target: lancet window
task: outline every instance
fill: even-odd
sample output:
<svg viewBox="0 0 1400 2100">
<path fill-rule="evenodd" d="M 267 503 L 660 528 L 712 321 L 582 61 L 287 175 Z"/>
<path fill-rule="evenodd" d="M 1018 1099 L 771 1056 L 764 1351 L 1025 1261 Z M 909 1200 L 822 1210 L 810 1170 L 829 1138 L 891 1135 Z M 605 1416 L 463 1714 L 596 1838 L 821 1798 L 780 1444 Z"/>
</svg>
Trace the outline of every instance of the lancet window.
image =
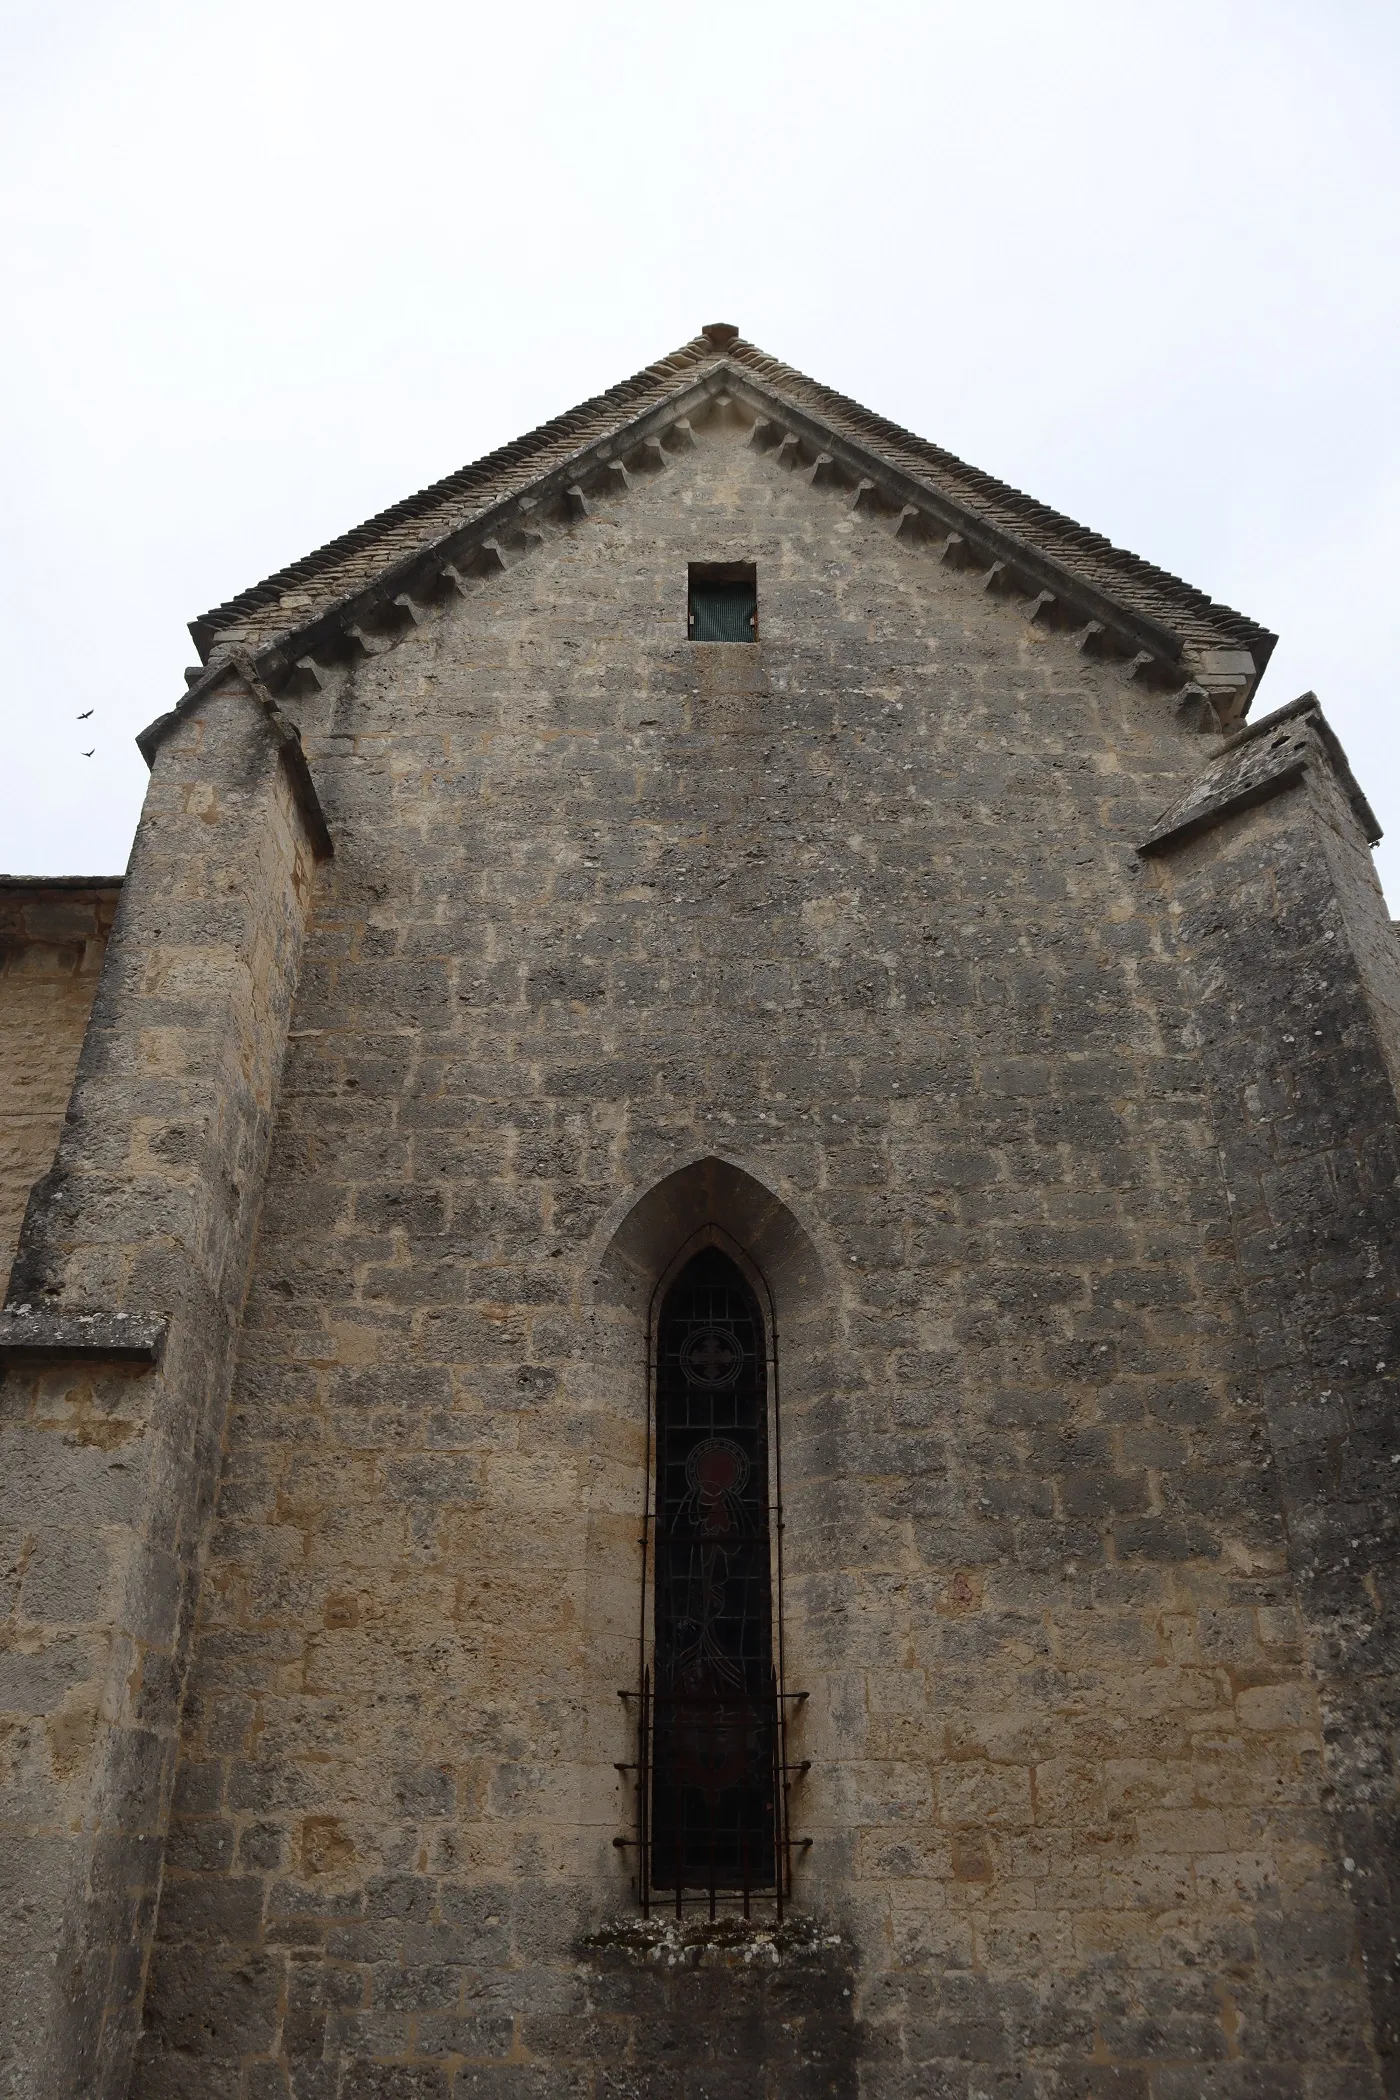
<svg viewBox="0 0 1400 2100">
<path fill-rule="evenodd" d="M 642 1679 L 639 1691 L 639 1882 L 644 1903 L 726 1898 L 776 1897 L 781 1903 L 787 1881 L 783 1696 L 780 1675 L 776 1376 L 762 1307 L 739 1265 L 718 1247 L 708 1245 L 686 1262 L 664 1293 L 654 1327 L 649 1602 L 644 1602 Z"/>
</svg>

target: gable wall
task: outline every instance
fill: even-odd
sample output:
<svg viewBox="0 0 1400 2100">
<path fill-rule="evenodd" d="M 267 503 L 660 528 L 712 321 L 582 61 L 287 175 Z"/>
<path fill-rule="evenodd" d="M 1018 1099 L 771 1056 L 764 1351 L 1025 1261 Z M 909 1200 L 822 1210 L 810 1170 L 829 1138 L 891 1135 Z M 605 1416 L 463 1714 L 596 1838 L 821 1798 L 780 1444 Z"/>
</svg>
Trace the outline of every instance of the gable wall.
<svg viewBox="0 0 1400 2100">
<path fill-rule="evenodd" d="M 1321 1804 L 1321 1736 L 1245 1352 L 1216 1143 L 1175 968 L 1167 903 L 1132 850 L 1201 761 L 1164 701 L 919 553 L 714 425 L 689 454 L 299 706 L 336 847 L 307 941 L 205 1587 L 137 2093 L 622 2094 L 692 2091 L 960 2092 L 997 2064 L 1083 2091 L 1179 2100 L 1216 2060 L 1281 2066 L 1279 2091 L 1371 2093 L 1364 1996 Z M 743 1979 L 647 1971 L 579 1939 L 627 1909 L 624 1685 L 633 1682 L 644 1397 L 634 1334 L 591 1303 L 613 1224 L 655 1180 L 714 1151 L 777 1191 L 822 1255 L 831 1330 L 821 1372 L 785 1385 L 790 1682 L 811 1692 L 792 1747 L 814 1765 L 795 1798 L 799 1901 L 840 1939 Z M 682 637 L 688 559 L 759 562 L 761 647 L 693 649 Z M 1334 1936 L 1279 1998 L 1279 1918 L 1317 1915 Z"/>
</svg>

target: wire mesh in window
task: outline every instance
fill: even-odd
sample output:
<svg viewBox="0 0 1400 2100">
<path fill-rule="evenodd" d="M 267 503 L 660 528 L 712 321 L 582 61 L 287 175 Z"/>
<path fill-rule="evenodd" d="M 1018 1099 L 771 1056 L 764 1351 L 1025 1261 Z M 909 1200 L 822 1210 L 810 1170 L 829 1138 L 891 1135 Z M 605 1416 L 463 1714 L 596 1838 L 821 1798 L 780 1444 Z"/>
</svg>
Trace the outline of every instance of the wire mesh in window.
<svg viewBox="0 0 1400 2100">
<path fill-rule="evenodd" d="M 752 643 L 756 638 L 757 612 L 756 575 L 750 570 L 736 574 L 733 567 L 719 574 L 710 573 L 698 565 L 692 565 L 690 573 L 689 610 L 689 639 L 699 642 L 729 642 Z"/>
</svg>

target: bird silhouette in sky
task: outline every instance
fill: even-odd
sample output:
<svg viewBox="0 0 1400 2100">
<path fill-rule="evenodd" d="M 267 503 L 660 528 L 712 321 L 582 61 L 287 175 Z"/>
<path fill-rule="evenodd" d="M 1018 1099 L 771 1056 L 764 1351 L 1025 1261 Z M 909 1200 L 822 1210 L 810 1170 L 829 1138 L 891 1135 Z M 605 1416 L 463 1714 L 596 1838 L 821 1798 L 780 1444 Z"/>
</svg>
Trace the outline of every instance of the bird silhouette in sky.
<svg viewBox="0 0 1400 2100">
<path fill-rule="evenodd" d="M 75 718 L 81 721 L 89 719 L 94 710 L 90 709 L 80 714 Z"/>
<path fill-rule="evenodd" d="M 94 755 L 95 747 L 91 748 L 93 749 L 81 753 L 85 758 Z"/>
</svg>

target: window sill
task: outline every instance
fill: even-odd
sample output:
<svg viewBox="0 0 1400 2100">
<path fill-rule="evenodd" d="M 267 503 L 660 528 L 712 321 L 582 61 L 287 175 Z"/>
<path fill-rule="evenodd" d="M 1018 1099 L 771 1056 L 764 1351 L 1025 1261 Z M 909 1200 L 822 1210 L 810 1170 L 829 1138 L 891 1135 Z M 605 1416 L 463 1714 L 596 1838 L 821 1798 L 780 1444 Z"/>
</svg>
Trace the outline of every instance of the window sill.
<svg viewBox="0 0 1400 2100">
<path fill-rule="evenodd" d="M 845 1951 L 841 1934 L 810 1916 L 789 1912 L 780 1925 L 773 1917 L 745 1919 L 741 1916 L 691 1917 L 625 1915 L 605 1922 L 581 1941 L 583 1958 L 663 1971 L 690 1969 L 770 1970 L 829 1963 Z"/>
</svg>

